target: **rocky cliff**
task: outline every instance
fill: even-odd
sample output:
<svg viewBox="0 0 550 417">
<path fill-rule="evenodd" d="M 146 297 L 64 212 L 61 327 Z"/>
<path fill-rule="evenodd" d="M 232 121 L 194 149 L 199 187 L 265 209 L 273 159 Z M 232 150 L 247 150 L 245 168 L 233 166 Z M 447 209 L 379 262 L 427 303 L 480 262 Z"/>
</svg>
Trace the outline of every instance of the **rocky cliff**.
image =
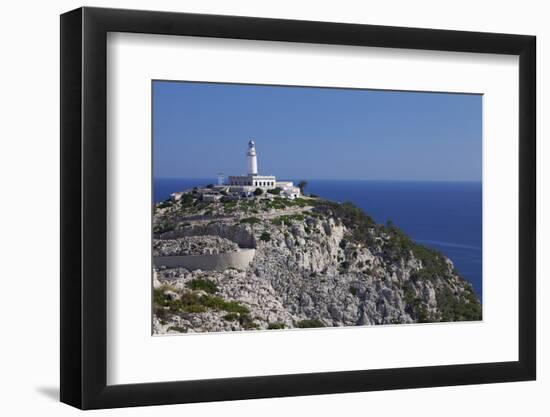
<svg viewBox="0 0 550 417">
<path fill-rule="evenodd" d="M 456 273 L 450 260 L 437 252 L 415 243 L 392 224 L 378 225 L 358 208 L 349 203 L 342 204 L 315 198 L 288 200 L 274 196 L 205 203 L 191 194 L 180 201 L 159 203 L 155 208 L 154 222 L 155 248 L 171 248 L 179 238 L 187 236 L 207 240 L 207 246 L 193 240 L 193 246 L 209 248 L 218 241 L 235 250 L 228 240 L 241 246 L 257 248 L 255 256 L 247 270 L 191 271 L 181 268 L 160 268 L 154 273 L 154 333 L 221 331 L 415 323 L 426 322 L 481 320 L 481 306 L 469 284 Z"/>
</svg>

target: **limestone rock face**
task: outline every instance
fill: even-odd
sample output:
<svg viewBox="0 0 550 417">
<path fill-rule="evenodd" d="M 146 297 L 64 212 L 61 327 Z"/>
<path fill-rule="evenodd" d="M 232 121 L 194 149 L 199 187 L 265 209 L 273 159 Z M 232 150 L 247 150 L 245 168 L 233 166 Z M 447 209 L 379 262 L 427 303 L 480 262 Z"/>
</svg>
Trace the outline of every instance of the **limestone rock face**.
<svg viewBox="0 0 550 417">
<path fill-rule="evenodd" d="M 251 221 L 247 211 L 237 209 L 232 215 L 215 222 L 178 220 L 186 225 L 156 237 L 169 239 L 156 244 L 155 250 L 176 254 L 182 236 L 194 236 L 198 241 L 208 236 L 208 251 L 219 244 L 219 250 L 232 250 L 236 244 L 256 247 L 256 255 L 246 270 L 205 271 L 189 271 L 179 268 L 156 270 L 154 333 L 177 333 L 318 327 L 395 324 L 444 321 L 481 320 L 481 307 L 469 283 L 456 274 L 452 262 L 441 254 L 416 244 L 394 227 L 377 225 L 357 209 L 313 199 L 302 202 L 301 206 L 259 211 Z M 163 209 L 161 221 L 167 223 L 167 211 Z M 170 299 L 165 298 L 163 291 L 170 291 Z M 179 295 L 175 301 L 172 292 Z"/>
<path fill-rule="evenodd" d="M 209 255 L 230 252 L 235 252 L 239 250 L 239 246 L 232 241 L 215 235 L 207 235 L 203 236 L 195 236 L 183 237 L 175 239 L 153 239 L 153 256 L 173 256 L 196 255 Z"/>
</svg>

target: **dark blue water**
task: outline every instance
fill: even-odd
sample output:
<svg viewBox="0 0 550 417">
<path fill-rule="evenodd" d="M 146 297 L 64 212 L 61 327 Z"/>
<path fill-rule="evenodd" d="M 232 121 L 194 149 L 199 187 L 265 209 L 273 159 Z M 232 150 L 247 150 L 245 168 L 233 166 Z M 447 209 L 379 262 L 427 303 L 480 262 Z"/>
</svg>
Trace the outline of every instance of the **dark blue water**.
<svg viewBox="0 0 550 417">
<path fill-rule="evenodd" d="M 313 193 L 323 198 L 341 202 L 350 201 L 360 207 L 378 223 L 385 223 L 390 220 L 416 241 L 443 253 L 451 259 L 460 275 L 471 282 L 478 297 L 482 298 L 482 183 L 472 182 L 409 182 L 375 181 L 321 180 L 309 180 L 306 189 L 306 193 Z M 210 183 L 215 183 L 215 179 L 155 179 L 154 184 L 154 198 L 156 202 L 168 198 L 170 193 L 195 186 Z"/>
</svg>

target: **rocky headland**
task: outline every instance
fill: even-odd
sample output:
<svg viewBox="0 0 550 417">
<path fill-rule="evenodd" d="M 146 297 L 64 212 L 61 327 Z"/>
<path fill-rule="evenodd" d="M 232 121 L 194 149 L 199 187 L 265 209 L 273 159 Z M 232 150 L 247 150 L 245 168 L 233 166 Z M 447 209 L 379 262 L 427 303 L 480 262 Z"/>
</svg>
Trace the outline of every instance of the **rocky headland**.
<svg viewBox="0 0 550 417">
<path fill-rule="evenodd" d="M 168 200 L 155 205 L 153 223 L 153 256 L 211 255 L 255 249 L 254 260 L 244 269 L 229 268 L 222 270 L 192 270 L 182 267 L 157 266 L 154 271 L 153 328 L 155 334 L 369 325 L 481 320 L 481 306 L 470 284 L 457 274 L 451 261 L 440 253 L 415 243 L 393 224 L 379 225 L 352 203 L 337 203 L 313 197 L 304 197 L 292 200 L 268 193 L 247 198 L 224 198 L 206 203 L 196 192 L 191 190 L 179 194 L 177 200 Z"/>
</svg>

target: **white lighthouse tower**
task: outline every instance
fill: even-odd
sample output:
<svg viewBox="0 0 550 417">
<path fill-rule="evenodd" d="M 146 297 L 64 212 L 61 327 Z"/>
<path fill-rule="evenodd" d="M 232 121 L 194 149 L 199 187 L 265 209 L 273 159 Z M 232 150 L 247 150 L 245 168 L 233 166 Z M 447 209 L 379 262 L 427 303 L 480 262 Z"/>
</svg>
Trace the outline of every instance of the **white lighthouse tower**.
<svg viewBox="0 0 550 417">
<path fill-rule="evenodd" d="M 258 174 L 257 163 L 257 158 L 255 144 L 254 140 L 251 139 L 248 144 L 248 150 L 247 154 L 248 164 L 248 175 L 256 175 Z"/>
<path fill-rule="evenodd" d="M 246 154 L 247 158 L 248 171 L 247 175 L 233 176 L 229 176 L 227 184 L 229 187 L 229 192 L 238 193 L 243 196 L 249 197 L 259 188 L 265 192 L 277 188 L 281 190 L 277 193 L 271 193 L 274 195 L 280 195 L 292 199 L 297 197 L 301 194 L 299 188 L 294 186 L 292 182 L 284 181 L 277 182 L 276 177 L 272 175 L 258 175 L 257 156 L 256 149 L 254 140 L 250 139 L 248 143 L 248 149 Z"/>
</svg>

